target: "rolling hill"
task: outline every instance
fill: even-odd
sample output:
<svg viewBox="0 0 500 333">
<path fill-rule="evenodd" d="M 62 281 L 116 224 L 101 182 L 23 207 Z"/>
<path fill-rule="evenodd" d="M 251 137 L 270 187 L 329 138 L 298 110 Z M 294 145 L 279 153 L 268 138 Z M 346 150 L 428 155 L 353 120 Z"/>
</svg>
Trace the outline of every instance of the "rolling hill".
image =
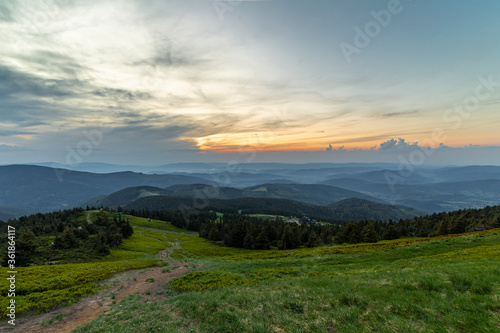
<svg viewBox="0 0 500 333">
<path fill-rule="evenodd" d="M 106 173 L 93 173 L 31 165 L 20 165 L 0 166 L 0 210 L 4 219 L 21 214 L 7 207 L 20 207 L 22 214 L 70 208 L 87 202 L 93 205 L 111 206 L 121 202 L 128 203 L 133 198 L 155 194 L 181 198 L 233 199 L 247 198 L 284 199 L 323 207 L 347 198 L 358 198 L 385 204 L 407 206 L 430 213 L 474 207 L 482 207 L 496 203 L 500 197 L 500 166 L 434 167 L 418 168 L 402 184 L 388 185 L 385 178 L 388 171 L 397 174 L 397 164 L 333 164 L 329 163 L 293 164 L 275 163 L 243 164 L 233 172 L 224 171 L 226 165 L 222 163 L 189 163 L 154 167 L 148 169 L 158 168 L 160 174 L 147 174 L 129 171 Z M 142 189 L 141 193 L 122 198 L 107 197 L 110 193 L 136 186 L 148 186 L 156 189 Z M 119 166 L 90 164 L 80 167 L 109 170 Z M 176 173 L 166 174 L 166 169 Z"/>
<path fill-rule="evenodd" d="M 387 203 L 382 200 L 376 198 L 365 194 L 332 186 L 317 184 L 266 184 L 240 189 L 228 187 L 217 187 L 206 184 L 180 184 L 171 186 L 164 189 L 143 187 L 129 188 L 119 191 L 108 196 L 99 197 L 83 203 L 88 205 L 101 206 L 99 205 L 114 207 L 127 204 L 131 201 L 150 195 L 162 195 L 171 197 L 186 198 L 227 199 L 254 198 L 277 199 L 284 199 L 313 205 L 322 206 L 330 204 L 344 199 L 353 198 L 359 198 L 382 203 Z"/>
<path fill-rule="evenodd" d="M 323 183 L 359 192 L 387 201 L 391 204 L 410 206 L 417 209 L 424 210 L 430 213 L 436 212 L 456 210 L 466 208 L 478 208 L 490 205 L 495 205 L 500 198 L 500 180 L 496 179 L 449 182 L 416 185 L 398 184 L 391 187 L 386 184 L 375 183 L 363 180 L 348 178 L 342 179 L 332 179 Z"/>
<path fill-rule="evenodd" d="M 74 206 L 89 198 L 111 193 L 127 187 L 145 185 L 163 187 L 179 184 L 200 183 L 211 183 L 204 179 L 182 175 L 149 175 L 131 172 L 123 172 L 104 174 L 98 174 L 45 167 L 24 165 L 0 166 L 0 207 L 20 207 L 32 212 L 57 210 Z"/>
<path fill-rule="evenodd" d="M 330 205 L 315 205 L 287 199 L 263 197 L 242 197 L 246 192 L 231 188 L 219 188 L 198 184 L 189 186 L 177 185 L 164 189 L 152 187 L 135 187 L 124 189 L 103 197 L 94 199 L 84 204 L 114 208 L 119 206 L 125 210 L 152 210 L 175 211 L 182 210 L 186 212 L 204 210 L 209 210 L 228 213 L 259 214 L 307 216 L 321 220 L 336 221 L 346 221 L 350 219 L 357 219 L 398 220 L 402 218 L 411 218 L 422 215 L 423 212 L 407 207 L 395 206 L 373 202 L 359 198 L 343 198 Z M 203 194 L 210 192 L 219 194 L 217 198 L 200 195 L 193 195 L 193 193 Z"/>
</svg>

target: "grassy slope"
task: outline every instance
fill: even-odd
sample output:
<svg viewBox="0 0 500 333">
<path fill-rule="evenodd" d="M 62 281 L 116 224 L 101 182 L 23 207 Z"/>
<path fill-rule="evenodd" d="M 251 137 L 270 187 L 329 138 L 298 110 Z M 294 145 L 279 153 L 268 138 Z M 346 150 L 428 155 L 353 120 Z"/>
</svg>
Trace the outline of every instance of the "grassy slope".
<svg viewBox="0 0 500 333">
<path fill-rule="evenodd" d="M 81 328 L 76 332 L 135 332 L 139 331 L 186 332 L 198 331 L 205 332 L 398 332 L 406 331 L 490 332 L 499 331 L 500 235 L 497 231 L 427 239 L 407 239 L 375 243 L 280 251 L 257 251 L 220 247 L 165 222 L 132 217 L 127 217 L 134 227 L 135 234 L 107 257 L 94 263 L 31 267 L 18 270 L 18 314 L 50 309 L 73 301 L 96 290 L 97 282 L 117 272 L 129 269 L 147 267 L 157 263 L 156 252 L 170 248 L 174 243 L 173 257 L 186 259 L 203 267 L 166 285 L 162 293 L 170 296 L 161 301 L 144 303 L 139 294 L 130 295 L 108 313 Z M 0 290 L 7 290 L 5 282 L 0 280 Z M 3 293 L 0 302 L 3 308 L 5 297 Z"/>
<path fill-rule="evenodd" d="M 500 310 L 500 236 L 497 230 L 487 232 L 429 239 L 410 239 L 344 246 L 337 246 L 287 251 L 256 251 L 219 247 L 195 236 L 181 231 L 163 229 L 170 242 L 181 242 L 182 248 L 174 251 L 174 255 L 204 266 L 197 271 L 177 279 L 165 287 L 164 293 L 170 296 L 161 301 L 143 304 L 141 295 L 131 295 L 105 315 L 77 330 L 77 332 L 126 332 L 149 331 L 176 332 L 379 332 L 497 332 L 500 328 L 499 314 Z M 159 232 L 165 226 L 156 222 L 147 226 Z"/>
<path fill-rule="evenodd" d="M 169 231 L 183 231 L 165 222 L 159 221 L 150 221 L 129 216 L 127 217 L 134 226 L 134 235 L 124 241 L 117 249 L 111 250 L 111 254 L 103 258 L 95 259 L 88 263 L 34 266 L 17 268 L 16 295 L 16 315 L 30 314 L 50 310 L 56 307 L 71 304 L 83 296 L 96 292 L 99 286 L 99 282 L 121 271 L 150 267 L 159 264 L 158 252 L 172 247 L 167 238 L 162 236 L 166 233 L 147 229 L 146 226 L 157 226 Z M 8 286 L 6 279 L 0 279 L 0 318 L 5 319 L 9 300 L 7 296 Z M 96 220 L 99 214 L 110 214 L 105 212 L 90 212 L 89 215 L 92 220 Z M 1 267 L 0 276 L 7 276 L 8 269 Z M 79 219 L 86 219 L 88 213 L 85 212 Z"/>
</svg>

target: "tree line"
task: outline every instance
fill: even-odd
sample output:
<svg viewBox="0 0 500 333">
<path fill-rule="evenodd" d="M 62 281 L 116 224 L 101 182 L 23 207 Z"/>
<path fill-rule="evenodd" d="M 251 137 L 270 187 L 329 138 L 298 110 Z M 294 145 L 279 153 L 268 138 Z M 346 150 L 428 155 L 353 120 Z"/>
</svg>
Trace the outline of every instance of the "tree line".
<svg viewBox="0 0 500 333">
<path fill-rule="evenodd" d="M 187 217 L 180 212 L 139 210 L 131 211 L 130 214 L 145 217 L 151 217 L 170 222 L 177 227 L 199 232 L 200 237 L 213 241 L 221 245 L 252 249 L 267 249 L 272 246 L 281 249 L 289 249 L 304 246 L 311 247 L 335 243 L 339 244 L 346 243 L 352 244 L 359 243 L 373 243 L 382 240 L 390 240 L 405 237 L 431 237 L 441 235 L 454 234 L 500 227 L 500 206 L 487 207 L 479 209 L 464 209 L 450 212 L 436 213 L 430 215 L 395 221 L 377 221 L 371 220 L 351 221 L 320 225 L 301 225 L 286 223 L 278 216 L 272 220 L 265 220 L 247 215 L 232 213 L 225 213 L 222 218 L 212 211 L 205 211 L 191 214 Z"/>
<path fill-rule="evenodd" d="M 201 225 L 199 231 L 200 237 L 219 243 L 225 246 L 238 247 L 250 249 L 269 249 L 273 246 L 284 250 L 297 248 L 302 246 L 313 247 L 332 243 L 332 238 L 339 226 L 331 224 L 325 225 L 311 225 L 291 223 L 285 223 L 279 216 L 272 220 L 264 220 L 259 218 L 237 214 L 224 214 L 222 218 L 215 220 L 204 221 Z"/>
<path fill-rule="evenodd" d="M 272 247 L 280 249 L 291 249 L 301 247 L 312 247 L 331 244 L 370 242 L 408 237 L 430 237 L 440 235 L 454 234 L 500 227 L 500 206 L 487 207 L 480 209 L 464 209 L 451 212 L 435 213 L 430 215 L 397 221 L 378 221 L 368 220 L 318 224 L 305 224 L 287 223 L 278 216 L 270 220 L 228 211 L 221 216 L 210 210 L 189 212 L 140 209 L 127 211 L 126 214 L 171 222 L 176 227 L 199 232 L 200 236 L 221 245 L 251 249 L 268 249 Z M 62 255 L 73 249 L 74 256 L 86 251 L 101 256 L 109 254 L 111 248 L 115 248 L 126 238 L 133 234 L 133 228 L 121 214 L 117 214 L 113 217 L 98 212 L 95 221 L 88 223 L 83 208 L 76 208 L 68 210 L 25 216 L 0 224 L 0 239 L 2 266 L 6 265 L 7 241 L 7 225 L 16 227 L 17 266 L 29 265 L 36 258 L 50 259 L 58 249 Z"/>
</svg>

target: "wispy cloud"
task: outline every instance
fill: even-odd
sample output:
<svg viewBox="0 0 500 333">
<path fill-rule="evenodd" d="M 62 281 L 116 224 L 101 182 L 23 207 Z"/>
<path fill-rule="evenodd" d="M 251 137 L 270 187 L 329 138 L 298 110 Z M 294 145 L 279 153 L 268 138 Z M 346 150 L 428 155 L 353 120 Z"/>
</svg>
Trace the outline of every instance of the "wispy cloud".
<svg viewBox="0 0 500 333">
<path fill-rule="evenodd" d="M 33 132 L 17 131 L 1 129 L 0 127 L 0 136 L 6 137 L 15 136 L 23 136 L 36 134 Z"/>
<path fill-rule="evenodd" d="M 426 135 L 429 128 L 442 126 L 443 105 L 449 103 L 429 80 L 429 74 L 438 75 L 431 63 L 428 68 L 411 56 L 394 60 L 401 50 L 389 47 L 381 57 L 375 45 L 373 58 L 368 50 L 352 67 L 336 59 L 336 40 L 345 35 L 352 35 L 352 20 L 360 12 L 350 12 L 355 9 L 368 13 L 374 5 L 361 3 L 350 6 L 340 3 L 268 2 L 264 5 L 257 2 L 240 7 L 222 23 L 211 2 L 178 0 L 166 1 L 77 1 L 47 2 L 8 1 L 0 4 L 0 58 L 0 125 L 2 144 L 27 147 L 48 152 L 62 161 L 67 144 L 72 148 L 84 139 L 83 130 L 97 129 L 104 124 L 109 129 L 101 146 L 94 151 L 121 152 L 125 157 L 130 149 L 151 154 L 161 151 L 235 150 L 241 147 L 265 150 L 318 150 L 332 144 L 332 150 L 344 146 L 347 151 L 357 146 L 372 147 L 382 141 L 402 137 L 414 141 Z M 494 117 L 492 102 L 470 118 L 482 115 L 487 122 Z M 391 141 L 380 144 L 380 150 L 392 150 L 407 147 L 398 141 L 391 146 Z M 462 127 L 472 126 L 470 138 L 481 137 L 475 122 Z M 459 135 L 451 133 L 456 141 L 446 141 L 449 146 L 465 143 Z M 316 24 L 309 24 L 310 17 L 320 18 Z M 433 114 L 421 110 L 436 110 Z"/>
<path fill-rule="evenodd" d="M 404 116 L 408 116 L 417 114 L 421 112 L 421 110 L 409 110 L 411 111 L 407 111 L 395 112 L 385 113 L 381 115 L 383 118 L 387 118 Z"/>
</svg>

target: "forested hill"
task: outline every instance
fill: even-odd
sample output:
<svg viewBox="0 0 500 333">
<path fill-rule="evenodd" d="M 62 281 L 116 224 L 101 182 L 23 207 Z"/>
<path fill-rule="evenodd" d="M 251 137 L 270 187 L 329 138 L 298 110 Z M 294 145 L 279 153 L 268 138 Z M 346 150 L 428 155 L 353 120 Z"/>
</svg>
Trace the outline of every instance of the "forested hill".
<svg viewBox="0 0 500 333">
<path fill-rule="evenodd" d="M 374 241 L 382 239 L 394 239 L 411 236 L 420 237 L 429 237 L 441 235 L 456 234 L 468 232 L 486 230 L 496 228 L 500 228 L 500 205 L 490 207 L 490 206 L 480 209 L 474 209 L 460 210 L 424 216 L 413 219 L 407 219 L 396 222 L 391 222 L 387 224 L 379 223 L 374 223 L 366 220 L 358 222 L 348 222 L 336 235 L 335 241 L 339 243 L 354 243 Z M 370 230 L 369 238 L 367 240 L 366 229 Z"/>
<path fill-rule="evenodd" d="M 228 199 L 255 198 L 282 199 L 290 200 L 312 205 L 321 206 L 328 205 L 341 200 L 352 198 L 359 198 L 369 200 L 375 202 L 388 204 L 387 202 L 359 192 L 348 190 L 338 187 L 319 184 L 265 184 L 244 188 L 237 188 L 221 186 L 214 186 L 206 184 L 176 184 L 163 189 L 158 187 L 144 186 L 132 187 L 124 189 L 103 197 L 94 198 L 85 203 L 90 205 L 115 207 L 127 204 L 136 199 L 148 196 L 162 195 L 171 197 L 186 198 Z"/>
<path fill-rule="evenodd" d="M 181 175 L 153 175 L 131 172 L 121 172 L 105 174 L 99 174 L 27 165 L 11 165 L 9 166 L 0 166 L 0 211 L 5 211 L 3 207 L 19 207 L 31 212 L 44 212 L 73 207 L 90 198 L 114 192 L 127 187 L 144 185 L 166 187 L 176 184 L 210 183 L 210 181 L 196 177 Z"/>
<path fill-rule="evenodd" d="M 410 237 L 430 237 L 444 235 L 486 230 L 500 227 L 500 206 L 495 206 L 482 209 L 461 210 L 448 213 L 435 214 L 412 219 L 385 222 L 369 220 L 351 221 L 344 225 L 334 224 L 320 224 L 309 221 L 302 223 L 288 222 L 280 217 L 271 220 L 240 214 L 225 214 L 222 218 L 217 216 L 215 212 L 193 213 L 187 217 L 178 212 L 155 211 L 143 210 L 130 212 L 132 214 L 143 217 L 150 216 L 154 218 L 171 221 L 177 227 L 195 231 L 199 231 L 201 237 L 216 242 L 221 245 L 254 249 L 267 249 L 271 246 L 281 249 L 288 249 L 303 246 L 311 247 L 330 244 L 332 241 L 339 244 L 346 243 L 360 243 L 364 242 L 373 243 L 382 240 L 389 240 Z"/>
<path fill-rule="evenodd" d="M 233 214 L 263 214 L 293 216 L 308 216 L 317 220 L 341 222 L 346 222 L 351 219 L 361 220 L 363 219 L 386 220 L 398 220 L 404 218 L 411 218 L 422 215 L 422 213 L 412 208 L 380 204 L 357 198 L 343 200 L 330 206 L 317 206 L 289 200 L 281 199 L 257 198 L 242 198 L 225 200 L 217 199 L 207 199 L 199 198 L 195 199 L 187 198 L 176 198 L 160 195 L 156 195 L 138 199 L 127 205 L 120 207 L 126 210 L 142 210 L 144 209 L 162 211 L 160 210 L 171 211 L 181 210 L 188 212 L 208 210 Z M 374 215 L 369 209 L 365 209 L 365 206 L 373 209 Z"/>
<path fill-rule="evenodd" d="M 345 199 L 327 206 L 333 213 L 333 215 L 345 220 L 364 220 L 368 219 L 380 221 L 398 220 L 402 218 L 414 218 L 412 217 L 423 215 L 423 212 L 417 210 L 409 207 L 383 204 L 376 203 L 371 201 L 357 198 L 351 198 L 349 199 Z"/>
<path fill-rule="evenodd" d="M 7 223 L 0 223 L 0 264 L 6 267 L 8 239 L 8 227 L 14 227 L 16 231 L 16 266 L 27 266 L 31 264 L 82 262 L 99 259 L 110 253 L 110 248 L 116 248 L 124 238 L 130 237 L 134 232 L 132 227 L 126 219 L 120 214 L 111 214 L 107 212 L 99 211 L 86 212 L 82 209 L 74 208 L 75 209 L 46 213 L 40 213 L 21 217 L 15 220 L 11 220 Z"/>
</svg>

